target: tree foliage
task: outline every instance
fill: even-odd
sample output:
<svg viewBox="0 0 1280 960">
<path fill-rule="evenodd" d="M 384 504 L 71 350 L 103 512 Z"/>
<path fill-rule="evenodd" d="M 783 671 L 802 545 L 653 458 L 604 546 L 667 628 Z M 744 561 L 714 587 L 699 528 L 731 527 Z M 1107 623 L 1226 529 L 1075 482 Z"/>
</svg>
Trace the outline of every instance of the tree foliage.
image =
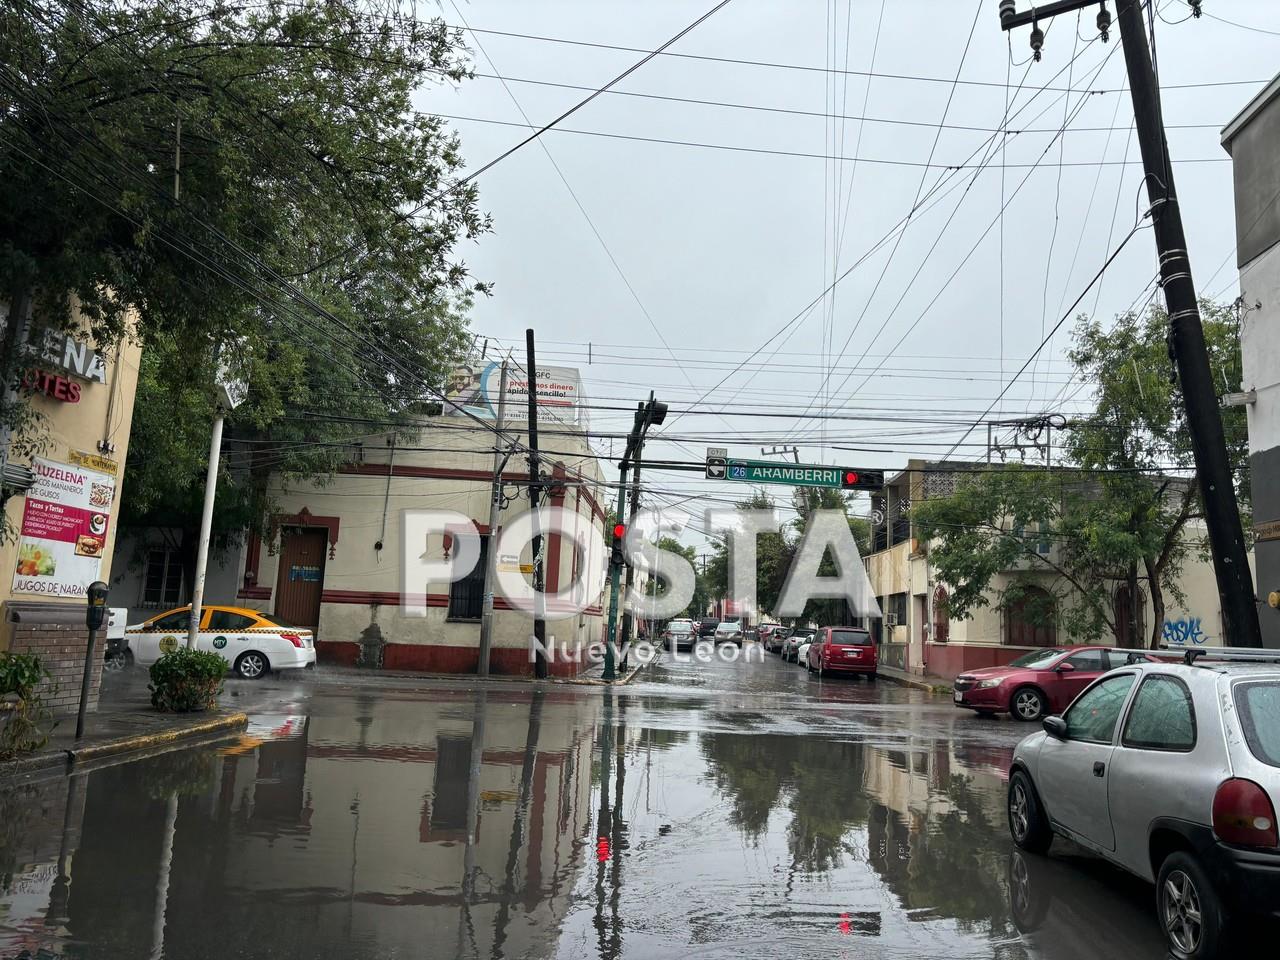
<svg viewBox="0 0 1280 960">
<path fill-rule="evenodd" d="M 1181 601 L 1178 579 L 1189 556 L 1204 556 L 1205 544 L 1193 522 L 1204 517 L 1181 394 L 1172 378 L 1166 342 L 1167 316 L 1155 307 L 1144 315 L 1124 315 L 1110 329 L 1084 317 L 1078 322 L 1069 356 L 1079 376 L 1093 388 L 1093 410 L 1067 423 L 1060 470 L 1021 466 L 962 474 L 954 495 L 917 502 L 914 517 L 919 535 L 930 542 L 930 562 L 950 590 L 950 615 L 961 619 L 989 603 L 1006 610 L 1016 605 L 1023 620 L 1060 626 L 1078 642 L 1127 636 L 1127 618 L 1113 600 L 1119 583 L 1136 575 L 1154 603 L 1151 645 L 1158 643 L 1167 595 Z M 1211 367 L 1222 393 L 1238 390 L 1241 378 L 1237 319 L 1231 306 L 1201 303 Z M 1223 410 L 1224 429 L 1240 502 L 1247 511 L 1247 427 L 1239 407 Z M 1028 603 L 1043 596 L 1049 590 L 1052 604 Z"/>
<path fill-rule="evenodd" d="M 757 536 L 756 601 L 759 610 L 767 613 L 775 610 L 784 585 L 809 519 L 817 509 L 839 510 L 845 513 L 860 554 L 865 556 L 869 546 L 870 524 L 865 518 L 848 514 L 853 501 L 852 495 L 841 491 L 818 488 L 797 488 L 792 491 L 791 504 L 795 514 L 789 521 L 779 523 L 776 531 L 768 531 Z M 728 574 L 732 543 L 714 541 L 707 573 L 707 588 L 713 597 L 726 597 L 729 589 Z M 805 623 L 838 624 L 847 622 L 849 614 L 843 600 L 810 600 L 798 621 Z M 744 511 L 776 510 L 776 505 L 765 491 L 757 490 L 737 506 Z M 835 577 L 839 572 L 833 557 L 828 553 L 819 565 L 819 575 Z"/>
<path fill-rule="evenodd" d="M 385 9 L 355 0 L 270 0 L 243 6 L 212 0 L 171 2 L 17 0 L 0 11 L 0 234 L 0 299 L 30 295 L 40 324 L 68 328 L 77 302 L 99 346 L 132 336 L 144 344 L 133 445 L 126 475 L 126 523 L 182 518 L 202 481 L 214 404 L 215 345 L 249 377 L 249 399 L 228 419 L 223 502 L 239 508 L 220 516 L 224 527 L 266 515 L 262 478 L 270 470 L 293 476 L 324 475 L 352 454 L 351 439 L 378 424 L 402 423 L 439 384 L 467 345 L 464 317 L 471 295 L 484 287 L 470 278 L 457 245 L 490 229 L 472 185 L 459 182 L 459 141 L 440 119 L 414 110 L 412 96 L 421 83 L 463 79 L 467 68 L 459 33 L 438 20 L 420 21 L 395 4 Z"/>
</svg>

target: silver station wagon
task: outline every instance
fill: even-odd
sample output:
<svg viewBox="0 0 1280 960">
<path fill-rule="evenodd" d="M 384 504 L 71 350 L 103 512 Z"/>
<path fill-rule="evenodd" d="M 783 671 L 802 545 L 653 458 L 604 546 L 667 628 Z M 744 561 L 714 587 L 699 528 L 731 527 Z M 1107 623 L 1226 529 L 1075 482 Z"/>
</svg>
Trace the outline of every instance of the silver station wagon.
<svg viewBox="0 0 1280 960">
<path fill-rule="evenodd" d="M 1056 833 L 1090 849 L 1120 867 L 1155 884 L 1157 915 L 1174 958 L 1200 960 L 1223 955 L 1247 915 L 1280 917 L 1280 850 L 1275 809 L 1280 796 L 1280 651 L 1202 648 L 1185 652 L 1184 661 L 1138 663 L 1108 672 L 1083 691 L 1062 715 L 1045 718 L 1042 731 L 1025 738 L 1015 750 L 1008 788 L 1008 819 L 1014 843 L 1032 853 L 1045 853 Z"/>
</svg>

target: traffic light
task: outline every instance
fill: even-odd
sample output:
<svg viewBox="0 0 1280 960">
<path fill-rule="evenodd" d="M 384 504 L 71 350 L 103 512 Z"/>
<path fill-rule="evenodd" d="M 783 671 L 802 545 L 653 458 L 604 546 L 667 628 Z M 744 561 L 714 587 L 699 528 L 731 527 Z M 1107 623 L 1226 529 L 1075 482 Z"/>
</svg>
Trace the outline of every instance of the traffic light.
<svg viewBox="0 0 1280 960">
<path fill-rule="evenodd" d="M 623 544 L 625 540 L 626 532 L 626 525 L 620 522 L 614 525 L 613 530 L 613 536 L 611 552 L 611 564 L 619 566 L 623 565 L 625 561 L 624 557 Z"/>
<path fill-rule="evenodd" d="M 598 836 L 596 843 L 596 858 L 598 863 L 604 863 L 610 860 L 611 854 L 611 848 L 609 836 Z"/>
<path fill-rule="evenodd" d="M 884 471 L 868 470 L 862 470 L 851 468 L 841 468 L 841 488 L 847 490 L 881 490 L 884 485 Z"/>
</svg>

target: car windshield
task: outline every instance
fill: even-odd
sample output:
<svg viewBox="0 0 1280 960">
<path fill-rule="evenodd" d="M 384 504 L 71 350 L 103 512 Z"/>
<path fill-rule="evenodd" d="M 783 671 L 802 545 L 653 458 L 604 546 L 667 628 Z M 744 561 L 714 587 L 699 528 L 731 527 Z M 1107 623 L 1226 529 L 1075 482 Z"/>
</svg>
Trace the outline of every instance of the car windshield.
<svg viewBox="0 0 1280 960">
<path fill-rule="evenodd" d="M 1235 688 L 1235 702 L 1245 737 L 1252 753 L 1258 760 L 1271 766 L 1280 767 L 1280 682 L 1275 681 L 1238 683 Z"/>
<path fill-rule="evenodd" d="M 1047 666 L 1066 651 L 1059 648 L 1033 651 L 1023 655 L 1011 661 L 1008 666 L 1030 668 L 1039 668 Z"/>
<path fill-rule="evenodd" d="M 692 630 L 692 622 L 687 620 L 673 620 L 668 625 L 668 629 L 674 632 L 686 632 Z"/>
</svg>

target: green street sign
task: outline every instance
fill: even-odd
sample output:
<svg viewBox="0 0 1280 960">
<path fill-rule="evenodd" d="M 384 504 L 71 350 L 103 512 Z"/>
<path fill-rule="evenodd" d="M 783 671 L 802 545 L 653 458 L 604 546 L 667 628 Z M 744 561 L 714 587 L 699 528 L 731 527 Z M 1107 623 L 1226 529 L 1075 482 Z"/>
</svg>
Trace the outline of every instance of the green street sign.
<svg viewBox="0 0 1280 960">
<path fill-rule="evenodd" d="M 880 490 L 884 484 L 884 471 L 873 471 L 843 467 L 807 464 L 785 464 L 774 461 L 759 461 L 730 459 L 724 464 L 724 479 L 746 483 L 771 484 L 853 490 Z M 709 460 L 708 476 L 712 477 L 712 466 Z M 720 478 L 717 470 L 714 478 Z"/>
</svg>

